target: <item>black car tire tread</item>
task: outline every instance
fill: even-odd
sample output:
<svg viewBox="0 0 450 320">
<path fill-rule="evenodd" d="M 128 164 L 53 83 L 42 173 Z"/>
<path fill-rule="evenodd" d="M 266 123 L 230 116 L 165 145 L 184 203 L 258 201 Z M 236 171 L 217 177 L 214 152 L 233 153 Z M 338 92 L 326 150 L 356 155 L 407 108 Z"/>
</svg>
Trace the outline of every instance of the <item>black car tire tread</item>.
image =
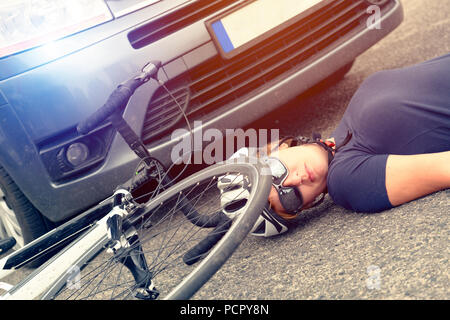
<svg viewBox="0 0 450 320">
<path fill-rule="evenodd" d="M 7 204 L 14 212 L 21 228 L 25 244 L 30 242 L 48 231 L 47 226 L 41 214 L 32 204 L 22 192 L 2 166 L 0 166 L 0 186 L 4 193 Z"/>
</svg>

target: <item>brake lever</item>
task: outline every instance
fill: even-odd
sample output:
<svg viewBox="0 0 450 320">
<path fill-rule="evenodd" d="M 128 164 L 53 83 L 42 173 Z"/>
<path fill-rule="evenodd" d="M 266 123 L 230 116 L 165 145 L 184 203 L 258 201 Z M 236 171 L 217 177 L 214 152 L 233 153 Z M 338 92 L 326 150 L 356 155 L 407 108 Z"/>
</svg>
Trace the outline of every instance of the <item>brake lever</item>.
<svg viewBox="0 0 450 320">
<path fill-rule="evenodd" d="M 157 77 L 157 73 L 160 68 L 162 64 L 161 61 L 155 60 L 157 61 L 151 61 L 146 64 L 142 69 L 140 74 L 134 78 L 140 80 L 144 83 L 148 81 L 152 78 L 158 82 L 160 82 L 160 81 Z"/>
</svg>

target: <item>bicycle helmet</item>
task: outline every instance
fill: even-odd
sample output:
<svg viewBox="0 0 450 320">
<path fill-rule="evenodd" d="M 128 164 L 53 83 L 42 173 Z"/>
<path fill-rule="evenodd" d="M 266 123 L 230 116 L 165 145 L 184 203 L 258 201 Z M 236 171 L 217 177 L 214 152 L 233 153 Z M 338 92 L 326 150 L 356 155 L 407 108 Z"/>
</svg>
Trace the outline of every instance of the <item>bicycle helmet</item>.
<svg viewBox="0 0 450 320">
<path fill-rule="evenodd" d="M 282 234 L 288 231 L 291 224 L 288 220 L 286 220 L 281 217 L 275 212 L 270 208 L 270 204 L 267 204 L 260 216 L 258 218 L 255 224 L 251 230 L 250 233 L 255 236 L 266 237 L 271 237 Z"/>
<path fill-rule="evenodd" d="M 238 214 L 242 213 L 245 205 L 249 196 L 248 186 L 248 182 L 243 175 L 237 174 L 229 174 L 218 178 L 217 186 L 220 191 L 220 200 L 223 213 L 225 214 L 231 219 L 235 218 Z M 288 221 L 278 216 L 270 207 L 268 201 L 266 206 L 252 228 L 250 233 L 255 236 L 269 237 L 284 233 L 288 230 L 289 225 Z M 248 148 L 241 148 L 229 158 L 231 159 L 248 156 L 249 152 Z"/>
<path fill-rule="evenodd" d="M 234 219 L 236 215 L 240 214 L 242 210 L 245 205 L 250 194 L 248 190 L 248 181 L 240 174 L 228 174 L 228 175 L 219 177 L 218 180 L 217 186 L 220 191 L 220 198 L 222 211 L 231 219 Z"/>
<path fill-rule="evenodd" d="M 290 147 L 308 144 L 316 144 L 320 146 L 327 151 L 328 155 L 328 163 L 330 164 L 333 158 L 334 158 L 334 154 L 338 151 L 349 142 L 352 137 L 352 133 L 348 131 L 346 136 L 343 142 L 339 145 L 337 145 L 333 142 L 329 140 L 323 140 L 320 133 L 313 133 L 312 138 L 308 138 L 303 136 L 295 136 L 297 137 L 292 136 L 286 137 L 281 140 L 279 144 L 281 145 L 284 141 L 291 140 Z"/>
<path fill-rule="evenodd" d="M 223 213 L 233 220 L 238 214 L 242 213 L 249 196 L 248 186 L 248 182 L 241 174 L 227 174 L 229 175 L 219 177 L 217 186 L 219 189 L 221 194 L 220 199 Z M 270 207 L 269 202 L 255 223 L 250 232 L 253 236 L 270 237 L 284 233 L 288 230 L 290 223 L 276 214 Z"/>
</svg>

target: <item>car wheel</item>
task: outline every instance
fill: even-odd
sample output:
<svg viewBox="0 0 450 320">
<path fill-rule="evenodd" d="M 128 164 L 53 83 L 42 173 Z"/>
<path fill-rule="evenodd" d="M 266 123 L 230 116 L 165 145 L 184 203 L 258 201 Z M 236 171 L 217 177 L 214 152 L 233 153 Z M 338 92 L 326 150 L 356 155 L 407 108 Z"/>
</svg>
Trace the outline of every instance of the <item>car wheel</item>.
<svg viewBox="0 0 450 320">
<path fill-rule="evenodd" d="M 3 167 L 0 166 L 0 238 L 13 237 L 15 238 L 16 242 L 14 249 L 18 249 L 48 231 L 48 229 L 43 217 L 40 213 L 31 203 L 21 191 L 8 174 Z"/>
</svg>

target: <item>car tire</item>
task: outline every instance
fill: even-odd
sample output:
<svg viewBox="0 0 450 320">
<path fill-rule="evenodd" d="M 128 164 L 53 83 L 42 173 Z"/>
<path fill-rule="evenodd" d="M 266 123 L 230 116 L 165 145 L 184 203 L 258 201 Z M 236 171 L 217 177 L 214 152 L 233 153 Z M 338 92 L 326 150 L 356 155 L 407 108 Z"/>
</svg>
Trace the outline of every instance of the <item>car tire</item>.
<svg viewBox="0 0 450 320">
<path fill-rule="evenodd" d="M 17 242 L 13 249 L 17 249 L 37 238 L 49 230 L 44 217 L 41 214 L 31 203 L 22 192 L 9 175 L 4 168 L 0 166 L 0 237 L 4 238 L 13 236 Z"/>
</svg>

